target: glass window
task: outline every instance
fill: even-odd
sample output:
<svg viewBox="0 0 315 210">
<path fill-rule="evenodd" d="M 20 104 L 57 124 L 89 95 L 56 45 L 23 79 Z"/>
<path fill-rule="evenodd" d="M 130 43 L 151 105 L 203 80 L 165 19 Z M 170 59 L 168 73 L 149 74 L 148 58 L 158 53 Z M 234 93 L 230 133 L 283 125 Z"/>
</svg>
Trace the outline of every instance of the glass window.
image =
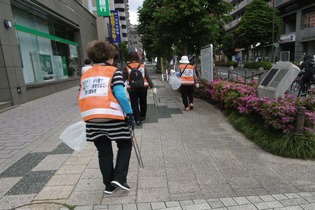
<svg viewBox="0 0 315 210">
<path fill-rule="evenodd" d="M 303 21 L 302 25 L 302 29 L 311 27 L 315 27 L 315 7 L 310 7 L 312 8 L 307 8 L 309 9 L 304 10 L 302 14 L 303 14 L 302 21 Z"/>
<path fill-rule="evenodd" d="M 24 5 L 20 6 L 22 4 L 13 4 L 13 10 L 16 26 L 16 32 L 21 56 L 24 80 L 26 84 L 42 82 L 67 78 L 73 76 L 77 76 L 78 68 L 78 60 L 77 43 L 74 42 L 76 29 L 51 17 L 47 17 L 47 15 L 40 13 L 39 9 L 29 8 Z"/>
<path fill-rule="evenodd" d="M 23 32 L 17 31 L 18 40 L 20 53 L 22 62 L 23 72 L 25 83 L 32 83 L 36 81 L 33 63 L 33 59 L 34 59 L 32 55 L 36 52 L 38 52 L 38 45 L 37 41 L 36 36 L 29 34 Z"/>
</svg>

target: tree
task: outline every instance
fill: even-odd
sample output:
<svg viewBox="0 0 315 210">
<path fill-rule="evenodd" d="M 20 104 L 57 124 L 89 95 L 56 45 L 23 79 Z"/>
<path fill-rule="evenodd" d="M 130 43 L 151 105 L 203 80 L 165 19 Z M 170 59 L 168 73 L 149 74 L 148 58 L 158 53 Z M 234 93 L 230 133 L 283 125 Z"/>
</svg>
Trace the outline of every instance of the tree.
<svg viewBox="0 0 315 210">
<path fill-rule="evenodd" d="M 230 61 L 232 57 L 234 54 L 235 56 L 235 48 L 234 33 L 227 33 L 223 36 L 222 41 L 222 49 L 224 53 L 227 57 Z"/>
<path fill-rule="evenodd" d="M 237 43 L 242 47 L 248 49 L 251 45 L 255 46 L 258 42 L 263 47 L 272 43 L 273 21 L 273 13 L 275 8 L 271 8 L 265 0 L 253 0 L 247 7 L 246 11 L 242 17 L 238 27 L 236 31 L 237 33 L 238 39 Z M 275 11 L 274 34 L 275 40 L 279 39 L 280 33 L 280 28 L 282 24 L 281 18 L 277 15 L 278 11 Z"/>
<path fill-rule="evenodd" d="M 158 56 L 171 57 L 173 53 L 171 49 L 176 49 L 187 55 L 199 55 L 201 47 L 202 47 L 210 43 L 215 44 L 220 34 L 220 30 L 223 26 L 223 22 L 229 19 L 228 13 L 232 8 L 231 4 L 224 0 L 201 0 L 197 1 L 193 0 L 144 0 L 143 7 L 138 10 L 139 18 L 139 23 L 138 30 L 141 35 L 141 40 L 146 51 Z"/>
<path fill-rule="evenodd" d="M 122 61 L 122 62 L 126 62 L 128 59 L 128 51 L 127 44 L 126 42 L 122 42 L 122 43 L 118 45 L 118 49 L 120 57 Z"/>
</svg>

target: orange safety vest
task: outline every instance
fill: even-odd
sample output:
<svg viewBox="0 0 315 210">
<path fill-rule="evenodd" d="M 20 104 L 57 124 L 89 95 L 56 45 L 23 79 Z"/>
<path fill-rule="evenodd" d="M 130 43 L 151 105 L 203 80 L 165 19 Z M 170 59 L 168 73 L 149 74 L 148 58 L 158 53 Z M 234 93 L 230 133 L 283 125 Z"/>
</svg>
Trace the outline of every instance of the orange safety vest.
<svg viewBox="0 0 315 210">
<path fill-rule="evenodd" d="M 138 70 L 140 71 L 143 77 L 144 83 L 144 87 L 149 87 L 149 84 L 146 79 L 145 74 L 145 65 L 143 64 L 140 65 L 140 67 L 138 62 L 131 62 L 133 63 L 129 63 L 128 65 L 133 68 L 137 68 L 139 66 Z M 128 78 L 126 86 L 130 89 L 131 87 L 129 86 L 130 72 L 133 70 L 131 69 L 127 66 L 126 67 L 126 68 L 128 72 Z"/>
<path fill-rule="evenodd" d="M 125 119 L 125 115 L 123 110 L 114 96 L 111 88 L 111 84 L 112 78 L 117 68 L 112 66 L 93 65 L 91 68 L 82 75 L 80 84 L 81 84 L 80 92 L 78 98 L 78 102 L 82 118 L 86 121 L 93 119 L 114 119 L 123 120 Z"/>
<path fill-rule="evenodd" d="M 189 64 L 187 66 L 185 70 L 183 69 L 185 68 L 186 64 L 180 64 L 179 66 L 181 74 L 182 74 L 181 77 L 181 84 L 184 85 L 193 85 L 194 83 L 194 66 Z M 184 73 L 183 71 L 184 70 Z"/>
</svg>

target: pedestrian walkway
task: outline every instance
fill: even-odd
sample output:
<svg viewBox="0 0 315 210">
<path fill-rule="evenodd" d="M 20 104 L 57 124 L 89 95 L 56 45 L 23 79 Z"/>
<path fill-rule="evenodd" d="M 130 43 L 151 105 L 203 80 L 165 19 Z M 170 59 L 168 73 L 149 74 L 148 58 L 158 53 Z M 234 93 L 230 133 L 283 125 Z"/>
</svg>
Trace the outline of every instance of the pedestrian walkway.
<svg viewBox="0 0 315 210">
<path fill-rule="evenodd" d="M 131 188 L 129 192 L 118 190 L 112 195 L 105 195 L 98 163 L 97 152 L 93 144 L 89 142 L 82 152 L 75 152 L 64 144 L 58 137 L 66 127 L 80 120 L 77 100 L 78 88 L 74 87 L 19 106 L 0 114 L 0 209 L 38 209 L 115 210 L 153 210 L 157 209 L 180 210 L 199 210 L 214 209 L 237 210 L 266 209 L 297 210 L 315 210 L 315 161 L 283 158 L 265 152 L 234 129 L 222 113 L 210 104 L 200 99 L 195 99 L 194 110 L 184 112 L 179 92 L 172 90 L 168 82 L 160 80 L 160 75 L 152 74 L 153 81 L 158 89 L 157 101 L 155 102 L 151 93 L 148 96 L 148 115 L 143 125 L 135 128 L 136 138 L 141 150 L 144 168 L 139 168 L 135 154 L 133 152 L 129 170 L 128 183 Z"/>
</svg>

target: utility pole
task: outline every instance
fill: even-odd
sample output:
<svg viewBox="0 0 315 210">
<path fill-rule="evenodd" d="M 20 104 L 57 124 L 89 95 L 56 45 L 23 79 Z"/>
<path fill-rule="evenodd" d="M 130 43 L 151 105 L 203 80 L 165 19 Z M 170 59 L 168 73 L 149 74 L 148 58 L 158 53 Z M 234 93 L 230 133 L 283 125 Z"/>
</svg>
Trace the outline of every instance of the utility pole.
<svg viewBox="0 0 315 210">
<path fill-rule="evenodd" d="M 275 40 L 275 34 L 274 36 L 275 30 L 275 0 L 272 0 L 273 8 L 273 12 L 272 27 L 272 43 L 271 47 L 272 51 L 271 53 L 272 57 L 271 60 L 273 64 L 275 61 L 275 49 L 274 51 L 275 45 L 274 47 L 275 43 L 274 44 Z"/>
</svg>

